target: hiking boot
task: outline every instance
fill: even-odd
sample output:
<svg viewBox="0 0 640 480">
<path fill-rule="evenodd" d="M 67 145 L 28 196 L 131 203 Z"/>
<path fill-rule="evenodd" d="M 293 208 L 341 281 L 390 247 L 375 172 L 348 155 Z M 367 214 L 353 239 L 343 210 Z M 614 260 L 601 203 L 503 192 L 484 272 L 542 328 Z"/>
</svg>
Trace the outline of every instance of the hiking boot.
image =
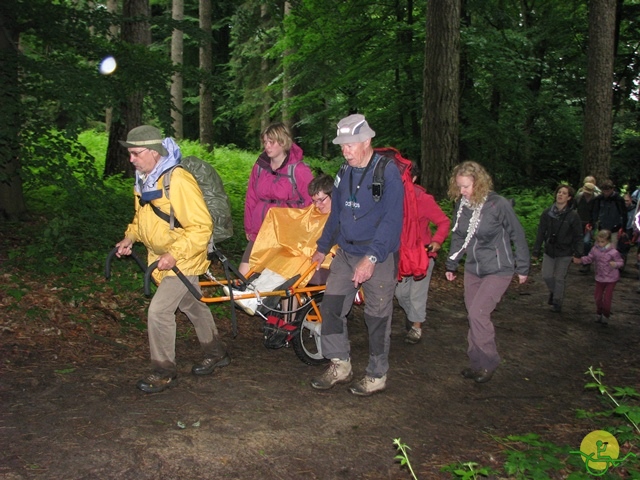
<svg viewBox="0 0 640 480">
<path fill-rule="evenodd" d="M 485 383 L 489 381 L 492 378 L 494 371 L 489 371 L 486 369 L 482 369 L 477 372 L 476 378 L 475 376 L 473 380 L 477 383 Z"/>
<path fill-rule="evenodd" d="M 146 393 L 156 393 L 164 391 L 166 389 L 171 388 L 177 384 L 177 373 L 163 373 L 153 372 L 145 378 L 138 381 L 136 387 Z"/>
<path fill-rule="evenodd" d="M 601 314 L 597 314 L 595 320 L 593 320 L 597 323 L 602 323 L 603 315 Z"/>
<path fill-rule="evenodd" d="M 361 381 L 357 382 L 349 388 L 350 392 L 355 395 L 362 396 L 369 396 L 377 392 L 385 391 L 386 383 L 386 375 L 380 378 L 371 377 L 367 375 Z"/>
<path fill-rule="evenodd" d="M 417 344 L 420 340 L 421 338 L 422 328 L 412 327 L 409 331 L 405 337 L 405 343 L 412 344 Z"/>
<path fill-rule="evenodd" d="M 553 295 L 552 291 L 549 295 L 548 301 L 548 305 L 552 305 L 554 304 L 553 299 Z"/>
<path fill-rule="evenodd" d="M 552 312 L 557 313 L 561 313 L 562 309 L 560 305 L 558 304 L 553 304 L 551 310 Z"/>
<path fill-rule="evenodd" d="M 207 375 L 212 374 L 215 368 L 221 368 L 226 366 L 230 364 L 231 362 L 230 356 L 226 352 L 221 356 L 210 358 L 205 358 L 201 363 L 197 364 L 192 367 L 192 373 L 195 375 Z"/>
<path fill-rule="evenodd" d="M 471 368 L 466 368 L 461 371 L 461 374 L 464 378 L 469 379 L 473 379 L 477 377 L 478 375 L 478 371 Z"/>
<path fill-rule="evenodd" d="M 332 388 L 335 384 L 346 383 L 350 382 L 352 378 L 352 369 L 350 360 L 341 360 L 336 358 L 331 360 L 331 362 L 323 374 L 311 380 L 311 386 L 316 389 L 323 390 Z"/>
</svg>

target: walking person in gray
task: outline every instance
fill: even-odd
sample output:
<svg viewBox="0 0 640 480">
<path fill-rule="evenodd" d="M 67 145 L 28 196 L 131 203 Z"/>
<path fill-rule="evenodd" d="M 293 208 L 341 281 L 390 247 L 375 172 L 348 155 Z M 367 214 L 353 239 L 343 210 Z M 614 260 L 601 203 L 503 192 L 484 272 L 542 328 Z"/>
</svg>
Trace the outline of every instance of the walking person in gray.
<svg viewBox="0 0 640 480">
<path fill-rule="evenodd" d="M 402 228 L 404 189 L 399 172 L 394 162 L 389 162 L 384 169 L 384 184 L 373 185 L 373 174 L 376 164 L 383 157 L 371 147 L 371 140 L 375 135 L 363 115 L 355 114 L 341 120 L 333 143 L 340 145 L 346 161 L 336 178 L 332 195 L 332 209 L 312 259 L 320 265 L 335 243 L 339 248 L 332 262 L 321 307 L 322 320 L 321 347 L 323 356 L 331 361 L 326 371 L 311 381 L 311 387 L 322 390 L 328 389 L 339 383 L 348 383 L 352 378 L 351 356 L 346 317 L 352 306 L 359 287 L 363 288 L 365 299 L 364 315 L 369 335 L 369 360 L 364 378 L 349 388 L 354 395 L 368 396 L 386 388 L 394 291 L 396 284 L 400 238 Z"/>
</svg>

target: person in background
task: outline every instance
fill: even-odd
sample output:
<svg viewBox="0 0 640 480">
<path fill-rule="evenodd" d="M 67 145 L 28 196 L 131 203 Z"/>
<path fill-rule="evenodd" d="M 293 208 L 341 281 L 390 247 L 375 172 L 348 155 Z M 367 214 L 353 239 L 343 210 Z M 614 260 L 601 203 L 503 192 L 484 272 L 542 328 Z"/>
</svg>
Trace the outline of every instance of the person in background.
<svg viewBox="0 0 640 480">
<path fill-rule="evenodd" d="M 181 154 L 179 147 L 171 138 L 163 138 L 160 131 L 155 127 L 144 125 L 133 129 L 128 133 L 127 140 L 119 142 L 129 150 L 130 159 L 136 170 L 134 193 L 135 203 L 135 215 L 122 240 L 116 244 L 116 256 L 131 255 L 133 243 L 140 241 L 147 247 L 149 264 L 158 262 L 153 276 L 158 288 L 150 303 L 148 311 L 148 328 L 152 373 L 137 382 L 137 388 L 147 393 L 157 393 L 177 384 L 177 369 L 175 357 L 176 310 L 180 309 L 193 324 L 205 358 L 201 363 L 193 366 L 192 373 L 196 375 L 207 375 L 213 373 L 214 369 L 228 365 L 231 360 L 221 341 L 209 307 L 194 296 L 172 270 L 176 265 L 196 289 L 200 290 L 198 277 L 208 269 L 207 248 L 213 229 L 212 220 L 197 182 L 193 176 L 183 168 L 177 168 L 172 172 L 171 187 L 171 203 L 163 194 L 163 173 L 180 162 Z M 168 215 L 171 206 L 182 227 L 170 230 L 169 223 L 154 212 L 152 205 Z"/>
<path fill-rule="evenodd" d="M 626 267 L 628 255 L 634 243 L 634 228 L 633 228 L 635 213 L 637 205 L 633 200 L 631 193 L 625 193 L 623 196 L 624 203 L 626 208 L 626 223 L 619 233 L 617 245 L 617 249 L 623 259 L 624 264 Z"/>
<path fill-rule="evenodd" d="M 592 244 L 592 233 L 591 220 L 594 201 L 597 196 L 595 183 L 589 182 L 585 182 L 578 192 L 575 197 L 575 202 L 576 210 L 581 220 L 583 235 L 583 250 L 585 255 L 588 254 Z M 580 270 L 581 273 L 588 273 L 590 269 L 590 265 L 583 265 Z M 594 177 L 586 177 L 585 180 L 592 179 Z"/>
<path fill-rule="evenodd" d="M 447 259 L 445 277 L 450 281 L 456 280 L 457 266 L 466 253 L 464 276 L 464 298 L 469 320 L 468 347 L 469 367 L 462 370 L 462 376 L 480 383 L 489 382 L 501 360 L 497 350 L 494 325 L 491 320 L 491 314 L 503 296 L 516 272 L 520 285 L 526 282 L 530 264 L 529 252 L 524 231 L 515 213 L 511 202 L 493 191 L 493 182 L 490 176 L 479 163 L 468 161 L 454 167 L 449 184 L 449 197 L 455 201 L 455 221 L 451 237 L 450 254 Z M 515 244 L 515 256 L 512 248 Z"/>
<path fill-rule="evenodd" d="M 582 181 L 583 186 L 587 184 L 588 183 L 592 184 L 594 186 L 593 191 L 593 192 L 596 196 L 602 194 L 601 190 L 597 186 L 597 182 L 595 177 L 590 175 L 589 175 L 584 178 L 583 183 Z M 584 187 L 580 187 L 576 193 L 576 197 L 582 193 Z"/>
<path fill-rule="evenodd" d="M 627 211 L 622 198 L 619 193 L 614 190 L 614 186 L 612 181 L 607 179 L 601 184 L 602 195 L 598 196 L 594 201 L 591 216 L 591 227 L 597 231 L 603 229 L 611 232 L 611 243 L 614 249 L 617 245 L 618 232 L 626 226 L 626 221 Z"/>
<path fill-rule="evenodd" d="M 245 232 L 248 243 L 238 269 L 242 275 L 246 275 L 249 270 L 249 261 L 253 244 L 268 210 L 274 206 L 303 208 L 311 204 L 311 199 L 308 193 L 308 186 L 313 177 L 311 170 L 303 161 L 303 151 L 293 140 L 290 130 L 283 123 L 276 123 L 267 127 L 261 134 L 261 139 L 264 146 L 264 150 L 257 159 L 249 178 L 245 204 L 244 223 Z"/>
<path fill-rule="evenodd" d="M 598 232 L 595 237 L 596 243 L 588 255 L 581 258 L 575 258 L 574 263 L 595 263 L 595 276 L 596 284 L 594 295 L 596 306 L 596 322 L 607 325 L 611 315 L 611 308 L 614 288 L 620 277 L 620 273 L 619 269 L 623 267 L 623 261 L 619 253 L 611 244 L 612 235 L 610 231 L 603 229 Z"/>
<path fill-rule="evenodd" d="M 415 344 L 420 341 L 422 334 L 422 326 L 426 319 L 429 287 L 438 252 L 449 234 L 450 220 L 436 202 L 433 196 L 427 193 L 425 189 L 416 183 L 421 176 L 421 168 L 417 162 L 413 161 L 411 171 L 419 214 L 419 223 L 422 242 L 428 252 L 429 262 L 426 276 L 420 280 L 416 280 L 412 277 L 405 277 L 396 285 L 395 294 L 399 304 L 405 312 L 408 324 L 410 324 L 409 330 L 405 338 L 406 343 Z M 435 234 L 431 229 L 432 223 L 435 227 Z"/>
<path fill-rule="evenodd" d="M 555 190 L 555 201 L 552 206 L 544 210 L 541 216 L 533 249 L 533 259 L 537 262 L 544 244 L 544 253 L 542 267 L 542 277 L 549 291 L 549 297 L 548 304 L 552 306 L 552 312 L 561 312 L 564 294 L 566 277 L 573 257 L 581 257 L 583 253 L 583 240 L 581 220 L 577 213 L 572 206 L 572 202 L 574 191 L 572 187 L 567 185 L 559 185 Z"/>
<path fill-rule="evenodd" d="M 311 387 L 323 391 L 341 383 L 347 383 L 353 378 L 347 322 L 347 317 L 358 291 L 362 287 L 365 297 L 364 317 L 369 337 L 369 358 L 364 377 L 348 388 L 353 395 L 367 396 L 385 390 L 389 363 L 390 336 L 394 294 L 397 276 L 400 236 L 402 228 L 404 189 L 400 174 L 394 162 L 389 162 L 384 169 L 384 188 L 378 201 L 374 198 L 372 186 L 375 165 L 383 157 L 374 151 L 370 140 L 376 135 L 362 114 L 354 114 L 340 120 L 334 144 L 340 145 L 346 164 L 336 177 L 332 198 L 332 209 L 312 259 L 320 265 L 335 243 L 339 247 L 332 262 L 321 307 L 322 322 L 321 337 L 321 348 L 323 356 L 331 361 L 323 374 L 311 380 Z"/>
</svg>

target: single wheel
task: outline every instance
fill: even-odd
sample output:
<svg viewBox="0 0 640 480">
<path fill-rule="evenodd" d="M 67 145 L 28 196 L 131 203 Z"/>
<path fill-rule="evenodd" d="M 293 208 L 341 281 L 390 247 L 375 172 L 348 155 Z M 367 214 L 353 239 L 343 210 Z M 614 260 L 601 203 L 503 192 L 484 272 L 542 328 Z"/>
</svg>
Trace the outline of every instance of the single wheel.
<svg viewBox="0 0 640 480">
<path fill-rule="evenodd" d="M 329 361 L 322 356 L 321 347 L 321 341 L 320 337 L 321 327 L 320 305 L 324 294 L 320 294 L 313 297 L 298 313 L 296 317 L 296 323 L 300 325 L 292 340 L 293 349 L 300 360 L 309 365 L 322 365 Z"/>
</svg>

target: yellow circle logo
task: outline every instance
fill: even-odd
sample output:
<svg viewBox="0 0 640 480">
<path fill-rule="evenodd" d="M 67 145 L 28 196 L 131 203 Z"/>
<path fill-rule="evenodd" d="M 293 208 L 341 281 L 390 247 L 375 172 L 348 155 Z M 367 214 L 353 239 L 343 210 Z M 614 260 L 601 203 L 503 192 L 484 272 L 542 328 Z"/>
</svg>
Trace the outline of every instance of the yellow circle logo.
<svg viewBox="0 0 640 480">
<path fill-rule="evenodd" d="M 618 459 L 620 451 L 619 445 L 616 439 L 611 433 L 601 430 L 597 430 L 586 435 L 582 441 L 580 447 L 580 451 L 588 471 L 595 470 L 605 472 L 608 468 L 617 463 L 614 461 Z"/>
</svg>

